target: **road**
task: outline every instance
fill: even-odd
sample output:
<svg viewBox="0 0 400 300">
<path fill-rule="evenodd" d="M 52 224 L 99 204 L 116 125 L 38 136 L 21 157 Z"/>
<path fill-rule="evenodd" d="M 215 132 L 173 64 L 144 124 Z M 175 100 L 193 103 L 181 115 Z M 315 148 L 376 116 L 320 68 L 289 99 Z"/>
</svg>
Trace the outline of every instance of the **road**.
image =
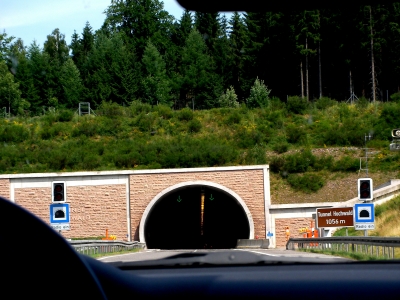
<svg viewBox="0 0 400 300">
<path fill-rule="evenodd" d="M 153 249 L 151 250 L 146 250 L 139 252 L 103 257 L 97 259 L 103 262 L 130 262 L 148 260 L 153 260 L 165 258 L 169 256 L 176 255 L 182 253 L 191 253 L 223 251 L 227 251 L 227 249 L 221 250 L 206 250 L 202 249 L 196 250 L 165 250 Z M 346 261 L 347 259 L 339 257 L 332 256 L 313 253 L 294 251 L 290 250 L 272 249 L 235 249 L 232 251 L 243 251 L 252 252 L 258 255 L 264 256 L 279 257 L 297 257 L 301 259 L 304 258 L 316 258 L 321 259 L 321 262 L 335 262 Z"/>
</svg>

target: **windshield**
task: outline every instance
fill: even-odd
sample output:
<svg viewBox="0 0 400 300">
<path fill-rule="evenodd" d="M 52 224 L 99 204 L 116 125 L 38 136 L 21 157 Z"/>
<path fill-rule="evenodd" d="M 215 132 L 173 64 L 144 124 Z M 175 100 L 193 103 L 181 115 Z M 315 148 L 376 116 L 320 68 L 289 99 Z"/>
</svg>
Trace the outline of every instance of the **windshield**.
<svg viewBox="0 0 400 300">
<path fill-rule="evenodd" d="M 201 250 L 248 249 L 270 257 L 303 255 L 298 250 L 345 256 L 355 259 L 396 258 L 400 254 L 379 237 L 391 238 L 399 235 L 397 224 L 400 150 L 400 67 L 398 53 L 400 45 L 400 4 L 368 5 L 346 8 L 245 12 L 207 13 L 186 10 L 173 0 L 108 1 L 14 1 L 2 1 L 0 18 L 0 194 L 34 213 L 62 234 L 80 252 L 94 255 L 101 247 L 90 243 L 125 242 L 111 249 L 169 250 L 168 255 L 194 253 Z M 289 239 L 344 237 L 345 239 L 309 242 Z M 152 253 L 154 259 L 166 256 Z"/>
</svg>

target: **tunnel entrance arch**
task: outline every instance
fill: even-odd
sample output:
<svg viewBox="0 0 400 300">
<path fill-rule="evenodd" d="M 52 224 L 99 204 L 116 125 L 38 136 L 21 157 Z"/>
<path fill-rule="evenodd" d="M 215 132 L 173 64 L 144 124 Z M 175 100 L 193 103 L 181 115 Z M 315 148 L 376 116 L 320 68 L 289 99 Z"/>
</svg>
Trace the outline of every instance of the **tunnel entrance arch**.
<svg viewBox="0 0 400 300">
<path fill-rule="evenodd" d="M 183 248 L 189 249 L 196 248 L 231 248 L 235 246 L 238 239 L 254 238 L 254 225 L 252 216 L 246 204 L 237 193 L 219 184 L 205 181 L 191 181 L 177 184 L 166 189 L 153 198 L 146 208 L 142 216 L 139 229 L 139 237 L 141 242 L 145 242 L 148 248 L 174 249 Z"/>
</svg>

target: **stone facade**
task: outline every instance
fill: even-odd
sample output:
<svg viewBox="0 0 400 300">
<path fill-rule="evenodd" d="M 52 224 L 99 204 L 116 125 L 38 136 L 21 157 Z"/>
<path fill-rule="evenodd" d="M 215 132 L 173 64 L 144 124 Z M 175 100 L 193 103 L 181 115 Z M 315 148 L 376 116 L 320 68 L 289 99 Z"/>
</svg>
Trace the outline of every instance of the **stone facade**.
<svg viewBox="0 0 400 300">
<path fill-rule="evenodd" d="M 9 179 L 0 179 L 0 196 L 4 197 L 8 199 L 10 198 L 10 183 Z"/>
<path fill-rule="evenodd" d="M 67 187 L 67 201 L 70 205 L 70 224 L 71 230 L 61 232 L 66 238 L 79 237 L 91 237 L 104 236 L 107 228 L 110 235 L 115 235 L 120 240 L 127 240 L 128 228 L 127 222 L 126 187 L 123 183 L 114 185 L 78 186 Z M 14 192 L 15 202 L 36 215 L 44 221 L 49 224 L 49 205 L 51 202 L 51 188 L 16 188 Z"/>
<path fill-rule="evenodd" d="M 275 225 L 276 243 L 276 247 L 281 248 L 286 247 L 286 229 L 285 231 L 286 226 L 289 226 L 290 237 L 295 238 L 299 238 L 303 237 L 303 233 L 299 232 L 301 228 L 306 228 L 306 227 L 310 228 L 312 218 L 281 218 L 279 219 L 275 219 Z"/>
<path fill-rule="evenodd" d="M 239 170 L 231 171 L 199 172 L 166 173 L 130 175 L 130 203 L 131 225 L 131 232 L 133 240 L 139 240 L 139 228 L 141 219 L 144 211 L 151 200 L 164 190 L 179 183 L 194 181 L 207 181 L 219 184 L 237 193 L 243 200 L 246 204 L 252 216 L 254 224 L 254 235 L 260 238 L 265 238 L 265 219 L 263 169 L 256 169 L 254 170 Z"/>
</svg>

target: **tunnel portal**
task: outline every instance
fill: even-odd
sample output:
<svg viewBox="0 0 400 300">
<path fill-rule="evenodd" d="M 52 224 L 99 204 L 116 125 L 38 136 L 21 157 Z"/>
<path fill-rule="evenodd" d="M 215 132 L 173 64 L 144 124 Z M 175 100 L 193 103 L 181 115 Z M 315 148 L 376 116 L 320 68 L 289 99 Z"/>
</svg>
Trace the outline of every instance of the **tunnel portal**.
<svg viewBox="0 0 400 300">
<path fill-rule="evenodd" d="M 243 208 L 237 200 L 231 195 L 217 188 L 200 186 L 186 186 L 174 190 L 160 198 L 152 207 L 146 219 L 144 227 L 144 234 L 148 250 L 149 249 L 227 249 L 236 247 L 237 239 L 248 239 L 250 234 L 249 220 Z"/>
</svg>

